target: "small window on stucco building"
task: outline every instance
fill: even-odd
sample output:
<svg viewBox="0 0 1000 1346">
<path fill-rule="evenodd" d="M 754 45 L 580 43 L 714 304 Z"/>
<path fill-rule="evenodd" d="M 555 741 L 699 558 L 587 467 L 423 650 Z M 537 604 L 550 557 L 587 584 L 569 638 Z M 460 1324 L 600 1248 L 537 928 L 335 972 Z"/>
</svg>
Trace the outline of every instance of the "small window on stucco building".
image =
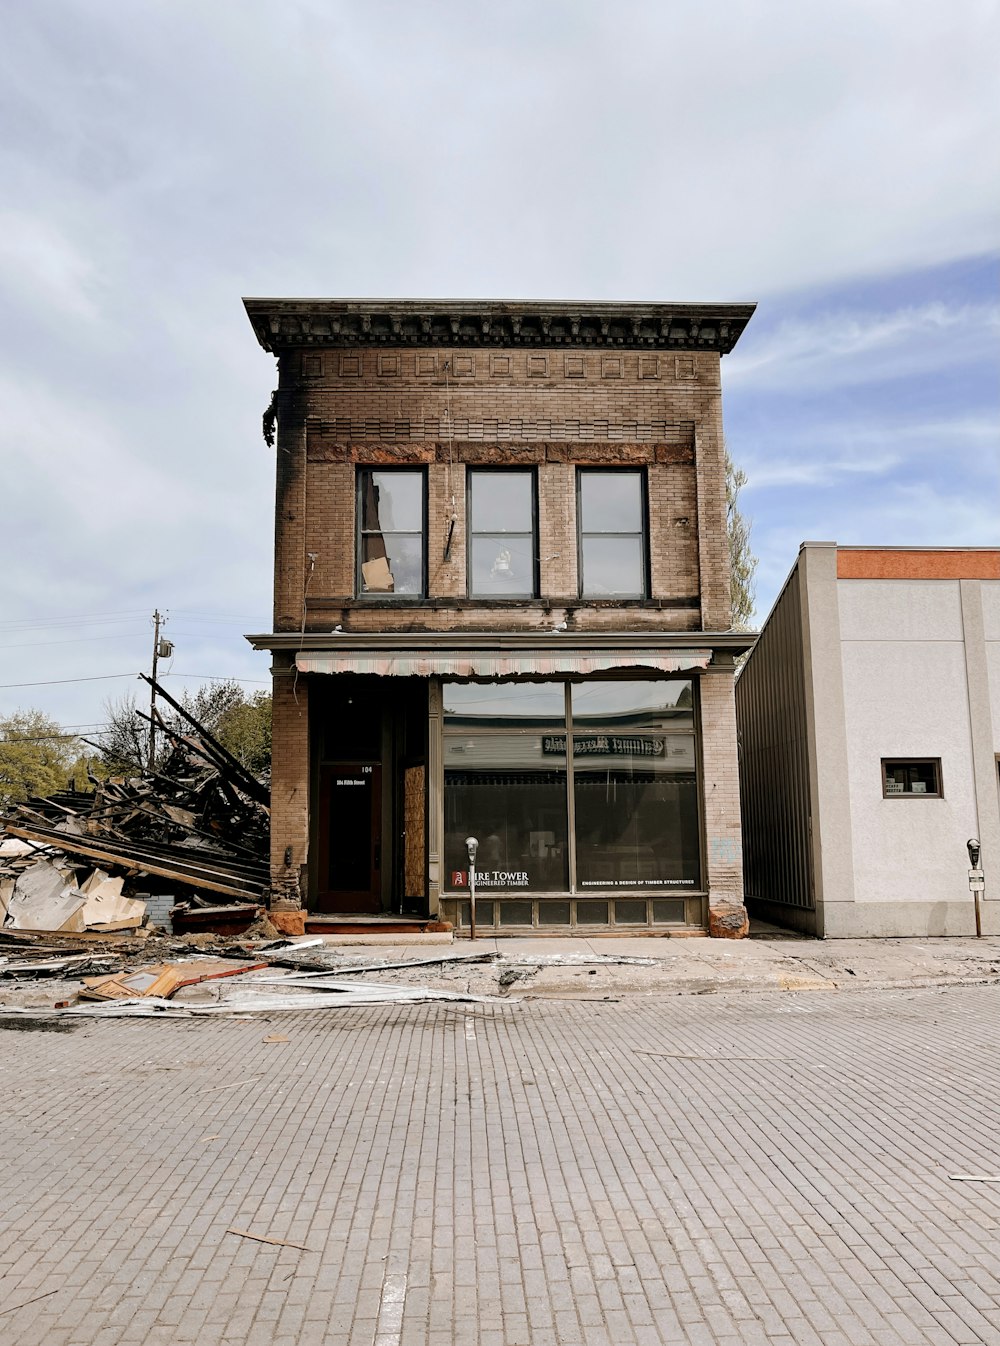
<svg viewBox="0 0 1000 1346">
<path fill-rule="evenodd" d="M 926 797 L 942 796 L 940 759 L 932 758 L 911 759 L 882 759 L 883 796 L 887 798 L 919 796 Z"/>
</svg>

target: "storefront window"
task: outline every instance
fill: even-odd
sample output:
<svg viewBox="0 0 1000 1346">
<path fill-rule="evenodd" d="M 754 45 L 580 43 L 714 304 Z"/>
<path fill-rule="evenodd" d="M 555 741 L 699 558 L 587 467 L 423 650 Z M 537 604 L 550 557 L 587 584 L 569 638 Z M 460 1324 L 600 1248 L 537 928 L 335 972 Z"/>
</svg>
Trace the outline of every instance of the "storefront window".
<svg viewBox="0 0 1000 1346">
<path fill-rule="evenodd" d="M 571 731 L 567 735 L 565 683 L 444 684 L 445 842 L 446 888 L 459 893 L 468 883 L 467 836 L 479 838 L 478 887 L 483 897 L 569 891 L 572 846 L 577 893 L 623 888 L 655 893 L 697 889 L 700 882 L 699 814 L 692 681 L 686 679 L 589 681 L 570 687 Z M 576 833 L 570 837 L 568 787 L 572 783 Z M 572 763 L 567 762 L 567 737 L 573 741 Z"/>
<path fill-rule="evenodd" d="M 468 859 L 464 839 L 471 835 L 478 838 L 477 879 L 480 893 L 515 895 L 520 892 L 566 891 L 568 884 L 565 729 L 565 695 L 563 684 L 445 684 L 445 836 L 446 887 L 459 892 L 468 886 Z M 546 752 L 545 745 L 561 739 L 559 750 Z"/>
<path fill-rule="evenodd" d="M 687 679 L 657 682 L 595 681 L 573 687 L 574 777 L 577 882 L 579 888 L 639 888 L 657 890 L 697 886 L 699 878 L 698 816 L 692 683 Z"/>
</svg>

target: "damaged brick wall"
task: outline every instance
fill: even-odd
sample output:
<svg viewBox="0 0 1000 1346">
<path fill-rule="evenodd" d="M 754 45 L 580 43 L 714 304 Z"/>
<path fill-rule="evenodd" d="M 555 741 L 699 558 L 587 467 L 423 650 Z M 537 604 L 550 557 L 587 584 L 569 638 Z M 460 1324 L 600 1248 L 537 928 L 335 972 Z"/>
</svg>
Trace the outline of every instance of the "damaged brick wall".
<svg viewBox="0 0 1000 1346">
<path fill-rule="evenodd" d="M 730 625 L 718 353 L 644 355 L 640 352 L 437 351 L 329 350 L 286 353 L 280 360 L 275 608 L 275 631 L 324 630 L 340 623 L 345 631 L 475 629 L 533 630 L 551 623 L 553 607 L 572 629 L 725 629 Z M 466 590 L 466 466 L 518 464 L 538 468 L 540 600 L 513 607 L 476 600 L 463 607 Z M 355 596 L 355 482 L 357 465 L 425 465 L 428 476 L 428 600 L 424 603 L 377 607 Z M 606 465 L 645 465 L 648 474 L 651 592 L 645 603 L 581 603 L 578 597 L 575 467 Z M 444 546 L 453 513 L 457 517 L 447 560 Z"/>
</svg>

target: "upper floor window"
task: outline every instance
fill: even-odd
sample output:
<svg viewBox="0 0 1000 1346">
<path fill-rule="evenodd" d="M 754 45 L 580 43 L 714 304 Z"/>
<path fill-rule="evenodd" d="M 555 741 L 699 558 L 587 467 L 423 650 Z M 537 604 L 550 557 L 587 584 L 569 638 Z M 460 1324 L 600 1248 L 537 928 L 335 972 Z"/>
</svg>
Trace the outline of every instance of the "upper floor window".
<svg viewBox="0 0 1000 1346">
<path fill-rule="evenodd" d="M 358 475 L 358 517 L 359 521 L 357 591 L 360 595 L 422 597 L 425 591 L 425 538 L 426 534 L 425 477 L 423 470 L 361 469 Z"/>
<path fill-rule="evenodd" d="M 616 470 L 578 469 L 578 501 L 580 576 L 580 592 L 583 597 L 604 598 L 644 598 L 647 593 L 645 478 L 643 470 Z"/>
<path fill-rule="evenodd" d="M 537 542 L 535 476 L 532 470 L 470 470 L 468 474 L 469 561 L 469 594 L 474 597 L 535 597 L 537 593 Z"/>
</svg>

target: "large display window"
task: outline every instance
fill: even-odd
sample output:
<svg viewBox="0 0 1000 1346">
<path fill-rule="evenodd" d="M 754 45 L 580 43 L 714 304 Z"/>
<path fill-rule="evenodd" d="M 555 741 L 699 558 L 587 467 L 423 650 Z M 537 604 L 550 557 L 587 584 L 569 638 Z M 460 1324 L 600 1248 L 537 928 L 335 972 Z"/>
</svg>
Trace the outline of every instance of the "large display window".
<svg viewBox="0 0 1000 1346">
<path fill-rule="evenodd" d="M 445 858 L 447 887 L 458 892 L 468 886 L 468 862 L 465 838 L 473 834 L 480 841 L 477 865 L 479 888 L 508 893 L 566 891 L 569 883 L 566 803 L 565 694 L 563 684 L 444 685 L 445 734 Z M 543 743 L 562 734 L 562 751 L 545 753 Z"/>
<path fill-rule="evenodd" d="M 446 889 L 458 895 L 468 884 L 466 836 L 479 838 L 477 878 L 481 894 L 623 891 L 647 894 L 698 891 L 701 874 L 694 689 L 691 679 L 597 680 L 579 683 L 444 684 L 444 781 Z"/>
</svg>

